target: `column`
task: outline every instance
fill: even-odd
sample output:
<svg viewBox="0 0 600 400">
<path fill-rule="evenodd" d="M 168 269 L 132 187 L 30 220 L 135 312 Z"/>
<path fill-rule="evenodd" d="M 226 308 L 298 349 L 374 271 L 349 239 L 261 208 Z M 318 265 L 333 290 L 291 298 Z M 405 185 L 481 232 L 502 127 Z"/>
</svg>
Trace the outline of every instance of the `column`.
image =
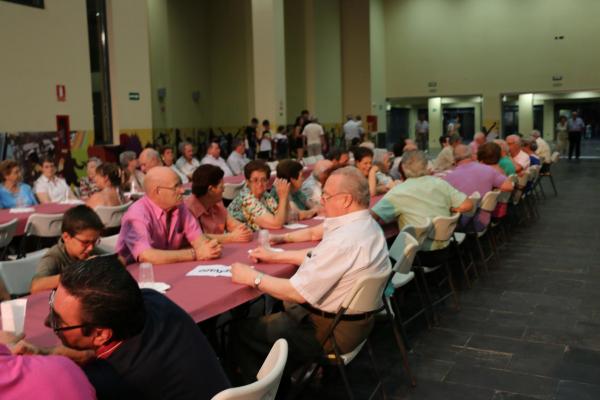
<svg viewBox="0 0 600 400">
<path fill-rule="evenodd" d="M 501 127 L 502 120 L 501 116 L 502 114 L 502 110 L 501 95 L 498 93 L 484 93 L 482 96 L 482 109 L 481 122 L 484 127 L 489 131 L 493 126 L 498 129 L 498 132 L 502 132 Z"/>
<path fill-rule="evenodd" d="M 555 141 L 554 134 L 555 129 L 554 128 L 555 124 L 554 115 L 554 100 L 545 100 L 543 103 L 543 128 L 542 135 L 546 141 L 550 142 L 551 141 Z"/>
<path fill-rule="evenodd" d="M 278 125 L 286 123 L 286 99 L 285 66 L 284 23 L 284 6 L 281 0 L 252 0 L 252 32 L 254 79 L 254 113 L 258 119 L 269 119 L 273 128 Z"/>
<path fill-rule="evenodd" d="M 369 22 L 370 32 L 370 63 L 371 67 L 370 71 L 371 85 L 371 114 L 377 117 L 378 126 L 377 132 L 387 132 L 386 102 L 385 61 L 385 30 L 384 9 L 383 0 L 370 0 L 370 18 Z"/>
<path fill-rule="evenodd" d="M 442 110 L 441 97 L 428 98 L 429 137 L 429 149 L 435 149 L 433 148 L 440 149 L 439 138 L 444 132 L 443 125 L 443 115 Z M 408 128 L 411 129 L 415 126 Z"/>
<path fill-rule="evenodd" d="M 533 129 L 533 94 L 530 93 L 526 94 L 520 94 L 518 100 L 519 113 L 518 116 L 518 123 L 519 131 L 522 135 L 526 136 L 530 134 Z"/>
</svg>

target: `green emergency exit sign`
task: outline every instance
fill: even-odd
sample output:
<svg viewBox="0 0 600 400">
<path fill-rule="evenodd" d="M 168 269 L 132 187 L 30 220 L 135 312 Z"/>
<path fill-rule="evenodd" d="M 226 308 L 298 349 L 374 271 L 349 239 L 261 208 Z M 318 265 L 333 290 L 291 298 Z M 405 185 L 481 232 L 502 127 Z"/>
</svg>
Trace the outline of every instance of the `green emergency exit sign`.
<svg viewBox="0 0 600 400">
<path fill-rule="evenodd" d="M 140 96 L 139 92 L 129 92 L 129 100 L 134 101 L 138 101 L 140 100 Z"/>
</svg>

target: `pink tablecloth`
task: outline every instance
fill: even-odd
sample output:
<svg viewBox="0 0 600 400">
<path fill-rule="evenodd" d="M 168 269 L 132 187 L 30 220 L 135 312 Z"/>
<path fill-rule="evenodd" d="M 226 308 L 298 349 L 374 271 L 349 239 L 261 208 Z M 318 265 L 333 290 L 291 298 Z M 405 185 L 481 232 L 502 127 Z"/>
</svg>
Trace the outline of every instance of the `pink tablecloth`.
<svg viewBox="0 0 600 400">
<path fill-rule="evenodd" d="M 2 209 L 0 212 L 0 225 L 8 222 L 15 218 L 18 219 L 18 224 L 17 228 L 16 235 L 23 235 L 28 217 L 32 214 L 32 212 L 22 213 L 12 213 L 7 209 Z M 74 206 L 74 204 L 63 204 L 50 203 L 46 204 L 41 204 L 32 207 L 35 209 L 35 213 L 56 214 L 63 213 Z"/>
<path fill-rule="evenodd" d="M 237 262 L 252 263 L 248 256 L 248 250 L 258 247 L 255 233 L 255 238 L 251 243 L 230 244 L 223 247 L 222 258 L 206 262 L 192 262 L 164 265 L 154 265 L 155 280 L 159 282 L 165 282 L 171 285 L 171 289 L 167 291 L 166 295 L 184 309 L 197 323 L 225 312 L 235 307 L 258 297 L 262 293 L 247 286 L 232 283 L 229 277 L 187 277 L 186 273 L 198 265 L 222 264 L 227 265 Z M 29 296 L 28 301 L 25 329 L 28 340 L 37 345 L 46 346 L 57 344 L 58 340 L 50 329 L 43 325 L 44 320 L 48 313 L 48 291 Z M 289 264 L 260 264 L 255 264 L 257 269 L 278 277 L 291 277 L 297 267 Z M 275 246 L 287 249 L 299 249 L 316 246 L 317 242 L 283 244 Z M 389 224 L 384 229 L 387 238 L 398 233 L 396 224 Z M 135 264 L 127 268 L 137 280 L 139 267 Z M 299 222 L 311 226 L 322 223 L 322 220 L 313 219 Z M 272 230 L 274 233 L 289 232 L 289 229 Z M 376 197 L 373 202 L 378 201 L 380 197 Z"/>
</svg>

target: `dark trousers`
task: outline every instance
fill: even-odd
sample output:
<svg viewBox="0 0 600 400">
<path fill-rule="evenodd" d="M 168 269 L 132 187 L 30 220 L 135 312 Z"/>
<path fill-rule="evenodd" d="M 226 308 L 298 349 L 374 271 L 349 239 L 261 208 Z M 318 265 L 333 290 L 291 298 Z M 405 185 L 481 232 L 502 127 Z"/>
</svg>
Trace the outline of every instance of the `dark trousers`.
<svg viewBox="0 0 600 400">
<path fill-rule="evenodd" d="M 578 131 L 570 131 L 569 134 L 569 159 L 571 159 L 573 154 L 573 152 L 575 152 L 576 158 L 579 159 L 580 157 L 581 137 L 582 133 Z"/>
<path fill-rule="evenodd" d="M 322 342 L 333 320 L 314 315 L 299 305 L 286 303 L 285 311 L 258 318 L 241 320 L 232 325 L 228 356 L 231 367 L 241 374 L 241 381 L 234 384 L 248 384 L 256 381 L 256 375 L 275 341 L 280 338 L 286 339 L 289 347 L 288 358 L 285 369 L 284 376 L 288 376 L 304 364 L 314 359 L 323 353 Z M 375 320 L 371 317 L 365 320 L 353 321 L 341 321 L 337 326 L 334 334 L 338 345 L 342 353 L 351 351 L 367 337 L 373 326 Z M 331 351 L 333 347 L 328 343 L 325 347 L 325 351 Z"/>
</svg>

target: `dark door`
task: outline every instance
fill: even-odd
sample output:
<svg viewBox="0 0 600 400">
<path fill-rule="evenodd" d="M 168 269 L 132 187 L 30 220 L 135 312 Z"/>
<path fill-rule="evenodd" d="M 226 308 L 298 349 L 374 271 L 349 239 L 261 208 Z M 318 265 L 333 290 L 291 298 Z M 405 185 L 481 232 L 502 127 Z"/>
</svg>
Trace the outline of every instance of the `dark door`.
<svg viewBox="0 0 600 400">
<path fill-rule="evenodd" d="M 388 113 L 389 119 L 389 125 L 388 145 L 400 142 L 409 136 L 409 109 L 403 108 L 392 107 Z"/>
</svg>

